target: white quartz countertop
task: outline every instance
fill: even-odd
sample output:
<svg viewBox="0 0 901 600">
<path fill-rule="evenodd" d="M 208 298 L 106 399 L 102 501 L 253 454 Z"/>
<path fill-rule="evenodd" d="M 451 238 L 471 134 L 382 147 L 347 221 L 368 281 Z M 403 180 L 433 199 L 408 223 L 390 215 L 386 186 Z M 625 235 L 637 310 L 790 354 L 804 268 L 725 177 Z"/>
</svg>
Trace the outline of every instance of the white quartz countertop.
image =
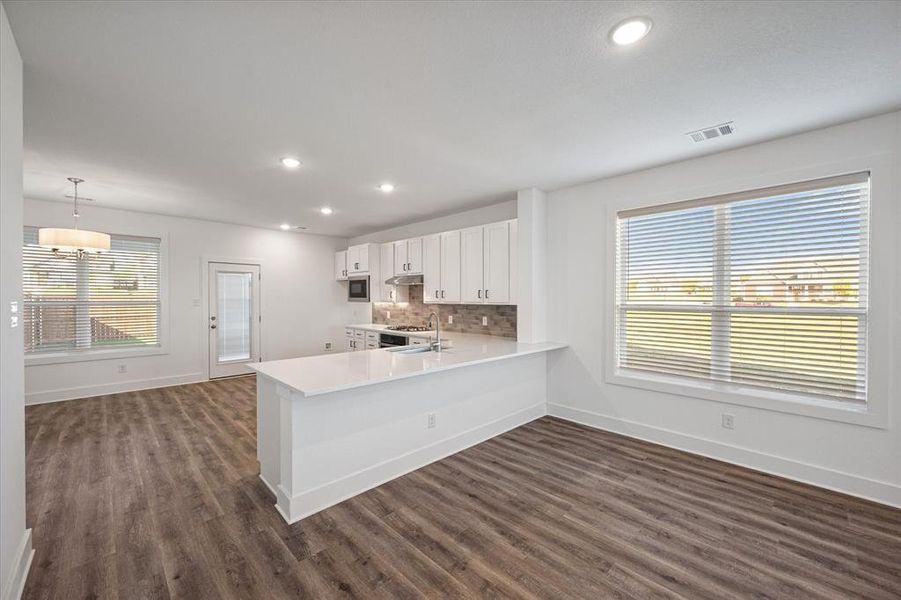
<svg viewBox="0 0 901 600">
<path fill-rule="evenodd" d="M 453 346 L 440 352 L 426 352 L 414 354 L 404 354 L 383 349 L 328 354 L 248 364 L 250 368 L 294 390 L 304 396 L 314 396 L 462 367 L 501 360 L 564 348 L 565 344 L 553 342 L 523 343 L 507 338 L 449 332 L 448 338 L 453 340 Z M 376 327 L 371 325 L 358 327 Z"/>
</svg>

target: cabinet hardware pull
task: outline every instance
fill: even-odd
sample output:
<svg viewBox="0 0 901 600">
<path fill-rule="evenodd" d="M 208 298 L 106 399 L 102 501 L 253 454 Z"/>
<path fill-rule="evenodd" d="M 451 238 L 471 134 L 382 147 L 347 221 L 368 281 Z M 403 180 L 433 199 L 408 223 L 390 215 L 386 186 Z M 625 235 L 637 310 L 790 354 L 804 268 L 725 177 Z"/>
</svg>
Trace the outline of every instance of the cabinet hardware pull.
<svg viewBox="0 0 901 600">
<path fill-rule="evenodd" d="M 441 298 L 444 299 L 445 297 L 445 292 L 443 289 L 441 292 Z"/>
<path fill-rule="evenodd" d="M 482 296 L 481 289 L 479 289 L 478 292 L 478 298 L 481 298 Z"/>
<path fill-rule="evenodd" d="M 438 299 L 439 297 L 439 291 L 437 288 L 435 291 L 435 299 Z"/>
<path fill-rule="evenodd" d="M 487 289 L 485 289 L 485 298 L 488 299 L 489 297 L 489 290 Z"/>
</svg>

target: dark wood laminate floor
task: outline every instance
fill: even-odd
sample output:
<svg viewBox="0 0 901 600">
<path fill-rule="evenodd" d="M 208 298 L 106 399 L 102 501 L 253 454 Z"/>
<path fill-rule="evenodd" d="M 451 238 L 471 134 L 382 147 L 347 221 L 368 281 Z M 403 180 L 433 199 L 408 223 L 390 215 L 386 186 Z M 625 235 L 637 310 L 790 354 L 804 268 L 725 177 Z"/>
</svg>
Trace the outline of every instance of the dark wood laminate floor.
<svg viewBox="0 0 901 600">
<path fill-rule="evenodd" d="M 544 418 L 396 480 L 288 527 L 273 509 L 273 498 L 259 479 L 255 453 L 254 379 L 244 378 L 36 406 L 27 408 L 28 526 L 33 527 L 36 552 L 24 598 L 419 598 L 423 597 L 620 598 L 678 597 L 689 598 L 898 598 L 901 593 L 901 511 L 551 418 Z"/>
</svg>

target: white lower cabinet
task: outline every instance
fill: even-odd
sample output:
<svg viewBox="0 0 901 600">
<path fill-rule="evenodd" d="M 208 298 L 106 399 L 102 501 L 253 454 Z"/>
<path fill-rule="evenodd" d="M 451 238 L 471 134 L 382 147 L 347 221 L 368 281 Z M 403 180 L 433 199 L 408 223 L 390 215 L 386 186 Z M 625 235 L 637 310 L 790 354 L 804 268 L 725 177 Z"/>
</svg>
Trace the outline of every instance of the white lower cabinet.
<svg viewBox="0 0 901 600">
<path fill-rule="evenodd" d="M 376 336 L 376 347 L 378 347 L 378 334 L 373 332 L 367 332 L 366 330 L 347 328 L 346 327 L 345 332 L 346 345 L 347 351 L 359 351 L 367 349 L 367 344 L 370 340 L 367 338 L 367 334 L 371 333 Z"/>
</svg>

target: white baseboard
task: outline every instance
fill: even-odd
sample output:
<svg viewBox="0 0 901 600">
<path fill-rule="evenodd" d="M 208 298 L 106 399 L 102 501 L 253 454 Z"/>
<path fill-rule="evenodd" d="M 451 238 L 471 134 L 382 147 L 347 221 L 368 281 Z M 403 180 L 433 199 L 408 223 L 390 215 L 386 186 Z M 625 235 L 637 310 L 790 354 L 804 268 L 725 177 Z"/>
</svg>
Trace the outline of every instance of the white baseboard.
<svg viewBox="0 0 901 600">
<path fill-rule="evenodd" d="M 9 579 L 5 584 L 3 591 L 2 600 L 18 600 L 21 598 L 34 554 L 32 543 L 32 529 L 26 529 L 23 534 L 16 552 L 15 558 Z"/>
<path fill-rule="evenodd" d="M 180 375 L 146 379 L 117 382 L 78 387 L 63 388 L 38 392 L 25 393 L 25 404 L 30 405 L 77 399 L 116 393 L 137 391 L 156 388 L 160 388 L 206 381 L 204 374 L 199 372 Z"/>
<path fill-rule="evenodd" d="M 901 486 L 870 479 L 753 450 L 693 436 L 666 429 L 654 427 L 581 409 L 548 403 L 548 415 L 596 428 L 741 466 L 888 505 L 901 508 Z"/>
<path fill-rule="evenodd" d="M 280 485 L 274 490 L 279 501 L 276 507 L 288 523 L 293 523 L 382 484 L 534 420 L 546 415 L 546 403 L 542 402 L 488 423 L 481 425 L 383 462 L 289 498 Z"/>
</svg>

